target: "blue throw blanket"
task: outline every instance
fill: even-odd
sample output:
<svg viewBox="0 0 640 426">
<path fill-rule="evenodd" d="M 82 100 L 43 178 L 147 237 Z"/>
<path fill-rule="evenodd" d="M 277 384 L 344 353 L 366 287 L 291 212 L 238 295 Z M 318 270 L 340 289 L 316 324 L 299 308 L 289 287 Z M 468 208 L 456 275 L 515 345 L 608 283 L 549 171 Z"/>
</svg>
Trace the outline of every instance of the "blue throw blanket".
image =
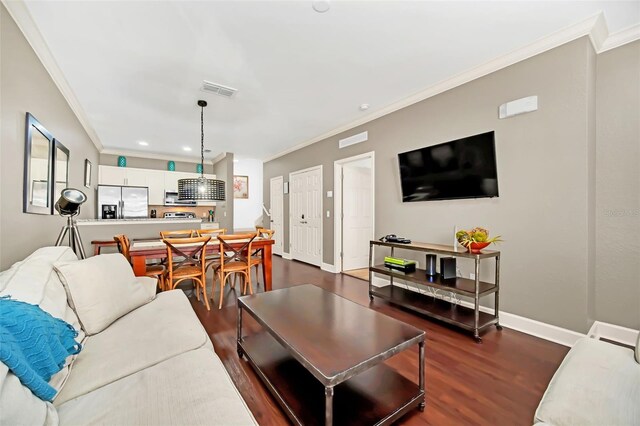
<svg viewBox="0 0 640 426">
<path fill-rule="evenodd" d="M 19 379 L 23 385 L 27 387 L 37 396 L 43 400 L 51 401 L 57 392 L 48 382 L 52 376 L 63 368 L 67 357 L 80 352 L 82 346 L 74 340 L 78 333 L 71 325 L 60 319 L 55 318 L 37 306 L 14 300 L 5 297 L 0 299 L 0 359 Z"/>
</svg>

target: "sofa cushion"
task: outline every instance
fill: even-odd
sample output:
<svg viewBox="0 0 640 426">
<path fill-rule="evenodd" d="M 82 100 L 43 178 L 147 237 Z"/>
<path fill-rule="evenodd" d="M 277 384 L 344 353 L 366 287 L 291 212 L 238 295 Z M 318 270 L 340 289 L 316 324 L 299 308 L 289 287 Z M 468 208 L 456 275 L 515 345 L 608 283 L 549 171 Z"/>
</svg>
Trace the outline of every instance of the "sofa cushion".
<svg viewBox="0 0 640 426">
<path fill-rule="evenodd" d="M 206 332 L 197 318 L 187 298 L 181 290 L 174 290 L 158 294 L 155 300 L 142 306 L 119 319 L 102 332 L 88 337 L 85 341 L 83 350 L 74 362 L 68 381 L 55 399 L 54 404 L 58 405 L 148 367 L 185 352 L 205 346 L 212 347 Z"/>
<path fill-rule="evenodd" d="M 201 348 L 172 358 L 65 403 L 57 407 L 61 424 L 170 425 L 253 425 L 257 424 L 253 416 L 235 387 L 219 359 L 210 348 Z"/>
<path fill-rule="evenodd" d="M 69 300 L 79 319 L 86 334 L 91 335 L 102 331 L 120 317 L 149 302 L 155 297 L 156 285 L 147 281 L 139 280 L 135 276 L 131 267 L 124 256 L 118 253 L 95 256 L 84 260 L 72 262 L 56 262 L 54 266 L 67 291 Z"/>
<path fill-rule="evenodd" d="M 585 338 L 578 341 L 566 356 L 550 383 L 536 412 L 535 421 L 559 426 L 566 425 L 607 425 L 640 424 L 640 365 L 635 362 L 632 350 L 590 338 Z"/>
<path fill-rule="evenodd" d="M 21 384 L 17 376 L 10 372 L 5 364 L 0 363 L 0 424 L 7 425 L 50 425 L 54 426 L 58 424 L 58 418 L 56 410 L 51 403 L 44 401 L 37 397 L 27 388 Z"/>
<path fill-rule="evenodd" d="M 79 334 L 76 340 L 81 341 L 85 338 L 78 319 L 75 313 L 68 304 L 66 291 L 58 276 L 53 269 L 53 264 L 60 261 L 71 262 L 78 262 L 77 258 L 74 252 L 68 247 L 45 247 L 39 249 L 23 260 L 14 264 L 7 270 L 0 273 L 0 297 L 9 296 L 13 299 L 36 305 L 53 316 L 61 319 L 72 325 Z M 63 384 L 68 374 L 68 366 L 75 356 L 69 356 L 66 361 L 67 367 L 54 375 L 48 383 L 53 387 L 59 390 Z"/>
</svg>

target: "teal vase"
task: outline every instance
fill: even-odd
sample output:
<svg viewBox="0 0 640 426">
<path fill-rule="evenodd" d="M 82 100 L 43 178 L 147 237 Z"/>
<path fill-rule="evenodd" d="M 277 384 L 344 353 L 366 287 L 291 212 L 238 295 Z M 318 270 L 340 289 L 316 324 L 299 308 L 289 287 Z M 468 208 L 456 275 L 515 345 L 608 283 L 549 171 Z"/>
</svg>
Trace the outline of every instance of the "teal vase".
<svg viewBox="0 0 640 426">
<path fill-rule="evenodd" d="M 175 171 L 175 162 L 173 161 L 168 161 L 167 167 L 168 171 Z"/>
<path fill-rule="evenodd" d="M 203 173 L 203 168 L 202 164 L 197 164 L 196 171 L 198 173 Z"/>
<path fill-rule="evenodd" d="M 126 167 L 127 163 L 126 157 L 124 156 L 119 156 L 117 162 L 118 167 Z"/>
</svg>

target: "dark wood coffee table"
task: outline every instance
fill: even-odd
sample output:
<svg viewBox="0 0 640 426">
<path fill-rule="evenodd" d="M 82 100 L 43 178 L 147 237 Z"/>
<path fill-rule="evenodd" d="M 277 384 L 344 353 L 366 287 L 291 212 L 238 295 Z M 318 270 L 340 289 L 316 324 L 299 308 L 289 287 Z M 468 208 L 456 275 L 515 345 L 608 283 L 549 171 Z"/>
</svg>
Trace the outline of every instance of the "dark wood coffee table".
<svg viewBox="0 0 640 426">
<path fill-rule="evenodd" d="M 424 370 L 425 332 L 312 285 L 303 285 L 239 298 L 238 304 L 237 347 L 239 356 L 245 356 L 294 424 L 306 425 L 317 424 L 388 424 L 396 420 L 413 408 L 425 409 Z M 418 385 L 384 365 L 383 361 L 417 344 L 419 348 Z M 260 332 L 242 336 L 242 313 L 244 309 L 263 327 Z"/>
</svg>

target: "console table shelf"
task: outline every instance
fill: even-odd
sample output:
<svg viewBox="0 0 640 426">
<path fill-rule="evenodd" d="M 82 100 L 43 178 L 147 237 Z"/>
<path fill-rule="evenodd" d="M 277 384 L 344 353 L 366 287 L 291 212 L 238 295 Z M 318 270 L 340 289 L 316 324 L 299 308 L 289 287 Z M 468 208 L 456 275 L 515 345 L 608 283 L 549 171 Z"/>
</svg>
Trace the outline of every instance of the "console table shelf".
<svg viewBox="0 0 640 426">
<path fill-rule="evenodd" d="M 411 310 L 460 327 L 464 329 L 473 331 L 476 342 L 482 342 L 479 332 L 485 328 L 494 325 L 500 330 L 498 311 L 499 307 L 499 285 L 500 251 L 485 250 L 481 253 L 471 253 L 462 248 L 452 246 L 424 243 L 414 243 L 406 244 L 375 241 L 370 241 L 369 264 L 369 295 L 371 300 L 376 296 Z M 475 280 L 460 277 L 444 280 L 439 274 L 432 277 L 426 276 L 426 270 L 417 268 L 415 272 L 406 273 L 374 263 L 374 250 L 376 246 L 390 249 L 390 255 L 394 256 L 397 249 L 443 254 L 451 256 L 474 259 L 475 263 Z M 422 293 L 420 289 L 426 287 L 473 298 L 475 302 L 471 308 L 436 297 L 432 294 Z M 480 281 L 480 261 L 486 259 L 495 259 L 495 283 Z M 491 314 L 480 311 L 480 298 L 492 294 L 495 298 L 495 314 Z M 373 273 L 389 277 L 389 285 L 378 287 L 373 285 Z M 394 279 L 399 279 L 416 285 L 416 291 L 394 285 Z"/>
<path fill-rule="evenodd" d="M 406 273 L 388 268 L 383 265 L 376 265 L 370 268 L 372 272 L 401 279 L 425 286 L 436 288 L 454 293 L 471 297 L 475 297 L 475 280 L 467 279 L 459 277 L 452 279 L 444 280 L 438 275 L 431 278 L 426 276 L 426 270 L 417 268 L 415 272 Z M 481 281 L 479 283 L 479 292 L 480 296 L 488 295 L 498 290 L 494 284 Z"/>
</svg>

